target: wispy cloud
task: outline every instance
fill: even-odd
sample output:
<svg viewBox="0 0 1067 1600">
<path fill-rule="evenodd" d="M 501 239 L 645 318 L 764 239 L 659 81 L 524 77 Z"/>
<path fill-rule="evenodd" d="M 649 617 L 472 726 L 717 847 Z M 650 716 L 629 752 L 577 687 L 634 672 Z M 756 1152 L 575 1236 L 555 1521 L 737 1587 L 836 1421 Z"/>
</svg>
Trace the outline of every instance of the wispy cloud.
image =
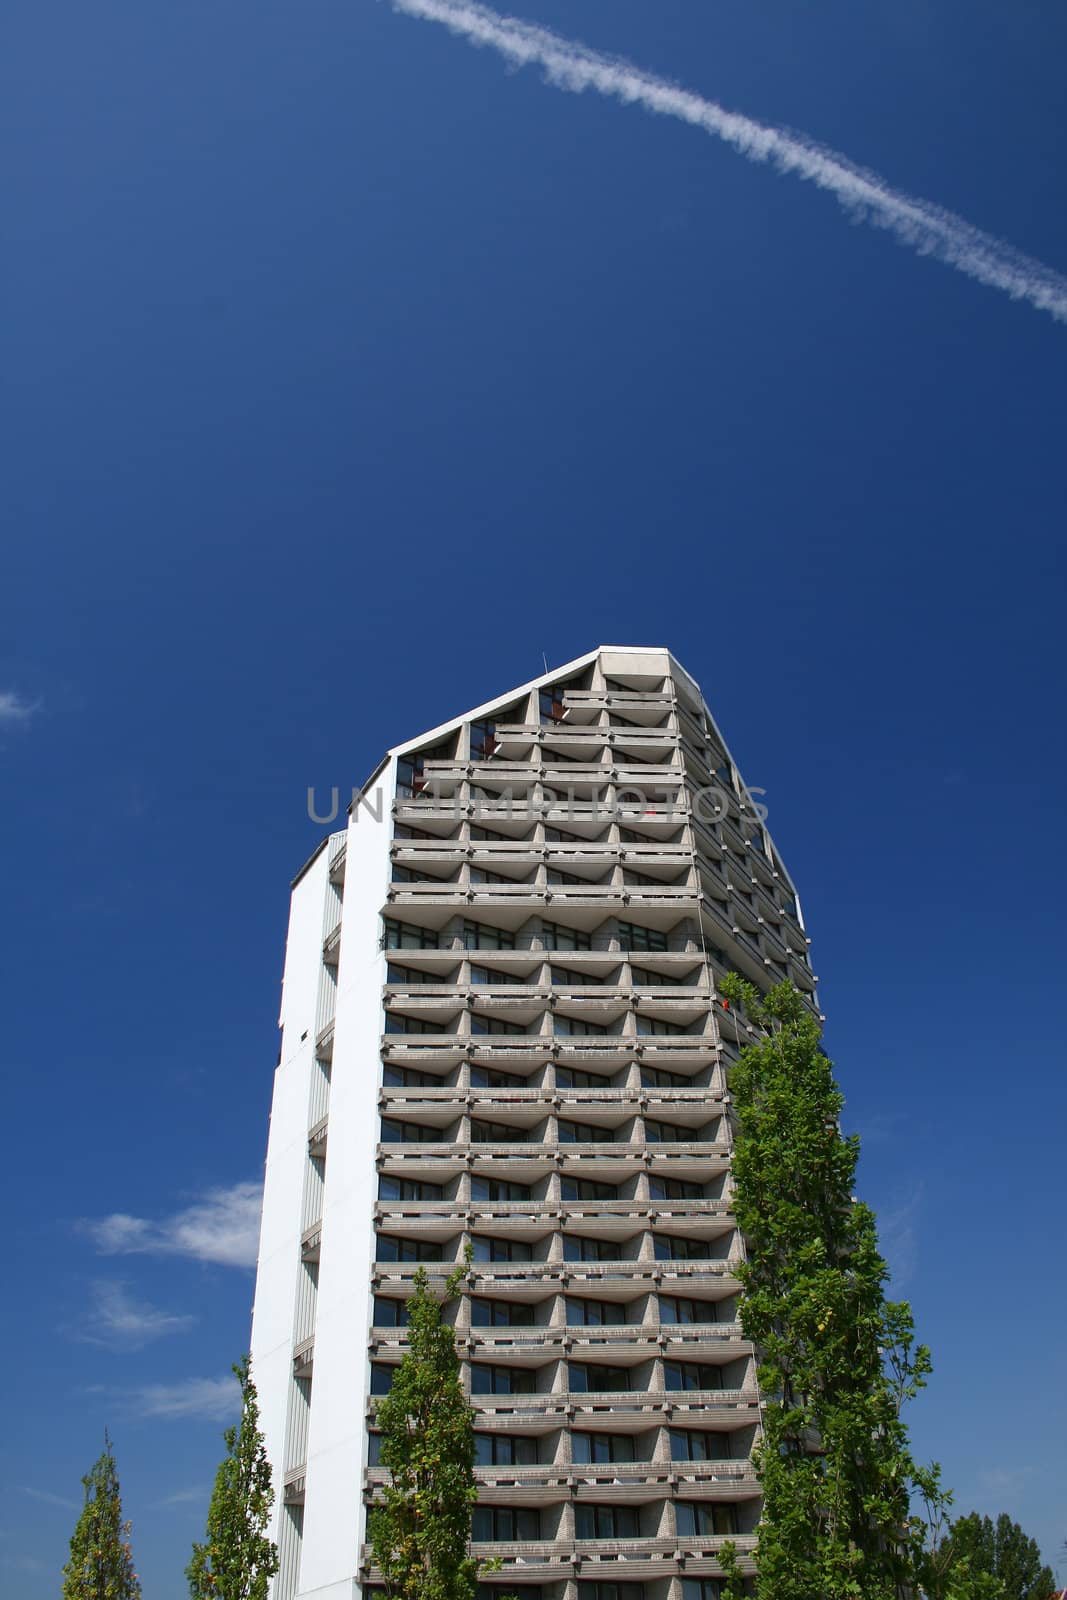
<svg viewBox="0 0 1067 1600">
<path fill-rule="evenodd" d="M 83 1221 L 82 1225 L 102 1254 L 138 1254 L 179 1255 L 206 1262 L 238 1267 L 252 1267 L 256 1263 L 261 1202 L 261 1185 L 246 1181 L 227 1188 L 213 1188 L 191 1205 L 163 1219 L 150 1219 L 119 1212 L 100 1219 Z"/>
<path fill-rule="evenodd" d="M 102 1280 L 93 1283 L 90 1288 L 90 1302 L 83 1318 L 71 1330 L 78 1339 L 112 1348 L 137 1349 L 160 1337 L 186 1331 L 194 1325 L 196 1319 L 191 1315 L 169 1313 L 132 1297 L 123 1282 Z"/>
<path fill-rule="evenodd" d="M 81 1510 L 81 1502 L 47 1491 L 24 1485 L 19 1487 L 19 1492 L 37 1501 L 69 1510 Z"/>
<path fill-rule="evenodd" d="M 128 1391 L 122 1397 L 130 1414 L 141 1419 L 212 1421 L 229 1420 L 239 1411 L 240 1391 L 234 1377 L 228 1376 L 215 1378 L 190 1378 L 175 1384 L 152 1384 Z"/>
<path fill-rule="evenodd" d="M 913 1275 L 918 1263 L 918 1223 L 924 1197 L 924 1185 L 919 1181 L 898 1203 L 880 1212 L 878 1218 L 878 1228 L 881 1251 L 889 1266 L 894 1290 L 900 1290 Z"/>
<path fill-rule="evenodd" d="M 38 704 L 28 702 L 15 690 L 0 690 L 0 726 L 24 723 L 30 719 L 38 708 Z"/>
<path fill-rule="evenodd" d="M 47 1563 L 39 1558 L 27 1555 L 19 1556 L 4 1556 L 0 1562 L 0 1566 L 9 1570 L 20 1571 L 26 1573 L 42 1573 L 49 1570 Z"/>
<path fill-rule="evenodd" d="M 393 0 L 394 10 L 440 24 L 474 44 L 490 47 L 515 66 L 540 65 L 549 84 L 569 92 L 592 91 L 685 122 L 720 140 L 750 161 L 771 164 L 778 172 L 800 178 L 833 195 L 851 216 L 882 228 L 920 254 L 933 256 L 972 278 L 1051 314 L 1056 320 L 1067 321 L 1067 278 L 940 206 L 894 189 L 878 174 L 853 164 L 847 157 L 796 132 L 761 123 L 615 57 L 602 54 L 543 28 L 500 14 L 474 0 Z"/>
<path fill-rule="evenodd" d="M 164 1510 L 188 1504 L 206 1503 L 210 1494 L 210 1486 L 199 1485 L 193 1487 L 177 1490 L 152 1504 L 151 1509 L 156 1510 Z"/>
</svg>

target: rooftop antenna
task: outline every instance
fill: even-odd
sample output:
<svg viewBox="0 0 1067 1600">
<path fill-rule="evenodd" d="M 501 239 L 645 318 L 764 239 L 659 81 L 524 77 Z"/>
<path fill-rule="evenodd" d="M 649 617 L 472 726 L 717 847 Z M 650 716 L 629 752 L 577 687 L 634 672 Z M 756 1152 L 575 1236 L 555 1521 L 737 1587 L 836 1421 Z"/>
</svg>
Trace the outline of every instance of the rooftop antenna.
<svg viewBox="0 0 1067 1600">
<path fill-rule="evenodd" d="M 542 657 L 544 665 L 544 674 L 548 675 L 547 658 L 546 654 L 542 652 Z"/>
</svg>

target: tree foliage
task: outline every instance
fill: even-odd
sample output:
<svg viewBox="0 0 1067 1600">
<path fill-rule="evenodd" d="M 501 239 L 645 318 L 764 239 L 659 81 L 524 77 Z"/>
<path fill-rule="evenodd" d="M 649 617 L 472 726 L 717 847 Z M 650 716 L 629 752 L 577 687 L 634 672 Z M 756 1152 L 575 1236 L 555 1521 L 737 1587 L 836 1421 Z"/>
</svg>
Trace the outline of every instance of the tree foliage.
<svg viewBox="0 0 1067 1600">
<path fill-rule="evenodd" d="M 1005 1514 L 1000 1514 L 995 1523 L 988 1517 L 973 1513 L 954 1521 L 943 1546 L 948 1565 L 966 1564 L 971 1573 L 985 1575 L 998 1581 L 1002 1600 L 1048 1600 L 1055 1590 L 1055 1580 L 1051 1569 L 1043 1564 L 1039 1546 L 1018 1524 Z"/>
<path fill-rule="evenodd" d="M 194 1544 L 192 1558 L 186 1570 L 192 1600 L 266 1600 L 269 1582 L 278 1569 L 278 1550 L 266 1535 L 274 1498 L 269 1462 L 259 1424 L 258 1404 L 249 1356 L 232 1368 L 241 1388 L 242 1404 L 240 1422 L 224 1431 L 227 1455 L 219 1466 L 209 1508 L 205 1543 Z"/>
<path fill-rule="evenodd" d="M 878 1249 L 874 1214 L 852 1196 L 859 1142 L 840 1133 L 842 1099 L 822 1045 L 819 1022 L 791 984 L 779 984 L 764 996 L 733 974 L 721 985 L 730 1005 L 742 1009 L 759 1030 L 759 1040 L 743 1048 L 729 1079 L 737 1132 L 732 1162 L 734 1206 L 748 1258 L 740 1268 L 742 1326 L 758 1352 L 758 1377 L 764 1400 L 764 1437 L 754 1453 L 765 1499 L 756 1552 L 756 1600 L 898 1600 L 921 1593 L 960 1600 L 982 1591 L 959 1585 L 931 1563 L 929 1527 L 942 1519 L 950 1497 L 941 1489 L 937 1467 L 920 1468 L 910 1450 L 901 1407 L 923 1387 L 931 1367 L 929 1351 L 916 1341 L 910 1306 L 886 1299 L 887 1267 Z M 728 1596 L 745 1593 L 733 1549 L 725 1557 Z M 926 1518 L 912 1516 L 912 1500 L 924 1503 Z"/>
<path fill-rule="evenodd" d="M 83 1481 L 85 1493 L 84 1504 L 70 1542 L 70 1559 L 64 1567 L 63 1600 L 140 1600 L 141 1587 L 133 1565 L 129 1521 L 123 1521 L 119 1482 L 110 1439 L 105 1432 L 105 1449 Z"/>
<path fill-rule="evenodd" d="M 479 1568 L 469 1551 L 472 1508 L 475 1500 L 473 1413 L 463 1393 L 453 1330 L 442 1322 L 442 1303 L 430 1292 L 425 1271 L 420 1268 L 413 1280 L 414 1293 L 408 1303 L 408 1347 L 377 1412 L 381 1436 L 381 1461 L 392 1477 L 369 1516 L 369 1538 L 390 1600 L 473 1600 Z M 447 1280 L 445 1299 L 453 1297 L 466 1271 L 465 1263 Z"/>
</svg>

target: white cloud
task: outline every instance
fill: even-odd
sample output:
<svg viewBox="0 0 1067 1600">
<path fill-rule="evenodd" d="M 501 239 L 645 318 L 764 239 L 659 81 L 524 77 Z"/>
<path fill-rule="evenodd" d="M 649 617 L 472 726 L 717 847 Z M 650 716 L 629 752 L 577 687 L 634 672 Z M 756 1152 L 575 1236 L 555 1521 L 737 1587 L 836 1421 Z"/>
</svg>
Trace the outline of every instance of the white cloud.
<svg viewBox="0 0 1067 1600">
<path fill-rule="evenodd" d="M 60 1507 L 64 1509 L 77 1511 L 81 1509 L 81 1502 L 44 1490 L 40 1490 L 30 1486 L 20 1486 L 19 1492 L 31 1498 L 44 1503 Z"/>
<path fill-rule="evenodd" d="M 178 1490 L 153 1503 L 151 1509 L 159 1510 L 168 1509 L 187 1504 L 200 1503 L 207 1504 L 211 1490 L 209 1486 L 199 1485 L 194 1487 Z"/>
<path fill-rule="evenodd" d="M 16 690 L 0 690 L 0 725 L 21 723 L 27 722 L 38 708 L 37 704 L 31 704 L 25 701 Z"/>
<path fill-rule="evenodd" d="M 880 1213 L 878 1217 L 879 1245 L 890 1269 L 893 1291 L 899 1291 L 915 1272 L 918 1261 L 918 1220 L 923 1200 L 924 1189 L 921 1181 L 896 1205 Z"/>
<path fill-rule="evenodd" d="M 133 1298 L 122 1282 L 98 1281 L 91 1286 L 91 1303 L 83 1321 L 73 1330 L 77 1337 L 89 1342 L 117 1348 L 136 1349 L 157 1338 L 188 1330 L 196 1320 L 193 1316 L 169 1313 Z"/>
<path fill-rule="evenodd" d="M 126 1393 L 125 1398 L 131 1413 L 143 1419 L 222 1421 L 232 1419 L 240 1409 L 240 1389 L 233 1376 L 215 1378 L 190 1378 L 176 1384 L 151 1384 Z"/>
<path fill-rule="evenodd" d="M 83 1225 L 102 1254 L 144 1254 L 179 1255 L 206 1262 L 238 1267 L 252 1267 L 256 1264 L 262 1192 L 259 1183 L 246 1182 L 207 1191 L 199 1201 L 159 1221 L 118 1212 L 97 1220 L 86 1220 Z"/>
</svg>

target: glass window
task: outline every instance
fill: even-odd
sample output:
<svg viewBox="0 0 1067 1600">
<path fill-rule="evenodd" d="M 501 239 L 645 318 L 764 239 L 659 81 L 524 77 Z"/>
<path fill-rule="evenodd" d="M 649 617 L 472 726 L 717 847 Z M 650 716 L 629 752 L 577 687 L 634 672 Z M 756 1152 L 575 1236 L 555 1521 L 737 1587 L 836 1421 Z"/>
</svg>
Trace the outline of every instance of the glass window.
<svg viewBox="0 0 1067 1600">
<path fill-rule="evenodd" d="M 472 1363 L 471 1368 L 471 1393 L 517 1394 L 534 1392 L 534 1372 L 528 1369 Z"/>
<path fill-rule="evenodd" d="M 471 1181 L 471 1199 L 477 1201 L 519 1201 L 528 1200 L 532 1194 L 531 1188 L 520 1183 L 474 1175 Z"/>
<path fill-rule="evenodd" d="M 530 983 L 531 979 L 525 975 L 511 972 L 499 971 L 475 964 L 470 967 L 470 980 L 472 984 L 497 986 L 510 985 L 525 985 Z"/>
<path fill-rule="evenodd" d="M 473 1260 L 480 1261 L 524 1262 L 533 1260 L 532 1245 L 525 1241 L 475 1235 L 472 1240 Z"/>
<path fill-rule="evenodd" d="M 540 1538 L 540 1512 L 534 1509 L 505 1506 L 476 1506 L 473 1511 L 471 1537 L 476 1542 L 502 1542 L 535 1541 Z"/>
<path fill-rule="evenodd" d="M 385 1200 L 431 1200 L 443 1198 L 444 1191 L 443 1186 L 421 1180 L 382 1175 L 379 1181 L 379 1198 Z"/>
<path fill-rule="evenodd" d="M 473 762 L 490 758 L 497 749 L 497 740 L 495 734 L 496 722 L 487 718 L 470 724 L 470 758 Z"/>
<path fill-rule="evenodd" d="M 642 1067 L 641 1072 L 642 1087 L 684 1087 L 693 1085 L 693 1078 L 683 1073 L 676 1072 L 661 1068 Z"/>
<path fill-rule="evenodd" d="M 447 948 L 442 942 L 439 931 L 385 918 L 383 925 L 383 947 L 388 948 L 430 949 Z"/>
<path fill-rule="evenodd" d="M 381 1363 L 375 1362 L 371 1364 L 371 1395 L 382 1396 L 389 1393 L 395 1367 Z"/>
<path fill-rule="evenodd" d="M 593 1201 L 606 1201 L 619 1199 L 619 1186 L 595 1180 L 563 1177 L 561 1181 L 563 1200 L 568 1201 L 588 1200 Z"/>
<path fill-rule="evenodd" d="M 644 1585 L 634 1582 L 595 1581 L 580 1581 L 577 1586 L 578 1600 L 645 1600 Z"/>
<path fill-rule="evenodd" d="M 661 1323 L 684 1324 L 707 1324 L 717 1322 L 717 1305 L 714 1301 L 677 1296 L 661 1295 L 659 1302 Z"/>
<path fill-rule="evenodd" d="M 696 1130 L 645 1117 L 645 1143 L 654 1143 L 699 1142 Z"/>
<path fill-rule="evenodd" d="M 541 940 L 543 947 L 549 951 L 584 950 L 591 950 L 591 934 L 587 931 L 576 929 L 546 921 L 542 923 Z"/>
<path fill-rule="evenodd" d="M 554 687 L 542 688 L 539 692 L 539 713 L 542 724 L 559 722 L 563 719 L 564 711 L 562 696 L 563 689 Z"/>
<path fill-rule="evenodd" d="M 375 1326 L 401 1328 L 409 1326 L 409 1316 L 408 1303 L 403 1300 L 374 1296 L 373 1322 Z"/>
<path fill-rule="evenodd" d="M 633 1391 L 632 1370 L 628 1368 L 600 1365 L 596 1363 L 581 1363 L 571 1362 L 569 1366 L 569 1387 L 572 1392 L 611 1393 L 624 1393 Z"/>
<path fill-rule="evenodd" d="M 386 1062 L 383 1066 L 383 1086 L 406 1086 L 441 1087 L 444 1080 L 440 1077 L 420 1069 L 401 1067 Z"/>
<path fill-rule="evenodd" d="M 465 921 L 463 927 L 463 940 L 466 950 L 479 949 L 512 950 L 516 947 L 514 931 L 493 927 L 479 922 Z"/>
<path fill-rule="evenodd" d="M 568 1066 L 556 1066 L 556 1087 L 598 1089 L 611 1087 L 612 1076 L 572 1068 Z"/>
<path fill-rule="evenodd" d="M 717 1461 L 731 1459 L 730 1434 L 698 1430 L 670 1429 L 671 1460 L 706 1461 Z"/>
<path fill-rule="evenodd" d="M 683 1502 L 676 1503 L 677 1532 L 681 1536 L 717 1536 L 734 1534 L 737 1530 L 735 1507 L 730 1504 L 695 1502 Z"/>
<path fill-rule="evenodd" d="M 475 1298 L 471 1299 L 471 1322 L 473 1326 L 512 1326 L 534 1326 L 536 1319 L 536 1308 L 529 1304 L 515 1304 L 505 1301 Z"/>
<path fill-rule="evenodd" d="M 471 1034 L 476 1035 L 495 1035 L 526 1036 L 528 1031 L 526 1025 L 518 1023 L 514 1023 L 498 1018 L 474 1014 L 471 1018 Z"/>
<path fill-rule="evenodd" d="M 601 1326 L 629 1325 L 631 1321 L 628 1306 L 615 1302 L 586 1299 L 568 1298 L 566 1304 L 567 1322 L 572 1325 Z"/>
<path fill-rule="evenodd" d="M 669 1178 L 652 1177 L 649 1182 L 650 1197 L 654 1199 L 664 1199 L 679 1200 L 704 1198 L 704 1187 L 699 1182 Z"/>
<path fill-rule="evenodd" d="M 403 1143 L 442 1143 L 447 1142 L 441 1129 L 411 1122 L 382 1117 L 381 1121 L 380 1136 L 382 1142 Z"/>
<path fill-rule="evenodd" d="M 638 1513 L 636 1507 L 585 1504 L 579 1503 L 575 1508 L 576 1538 L 580 1540 L 599 1539 L 633 1539 L 639 1537 L 639 1526 Z"/>
<path fill-rule="evenodd" d="M 560 1144 L 580 1143 L 585 1144 L 601 1144 L 614 1141 L 614 1130 L 596 1125 L 567 1121 L 560 1119 L 558 1123 L 558 1139 Z"/>
<path fill-rule="evenodd" d="M 605 1035 L 611 1031 L 610 1025 L 598 1023 L 586 1019 L 557 1014 L 554 1018 L 554 1033 L 558 1036 L 566 1036 Z"/>
<path fill-rule="evenodd" d="M 538 1441 L 534 1438 L 496 1434 L 479 1434 L 475 1435 L 475 1463 L 480 1466 L 537 1464 L 538 1456 Z"/>
<path fill-rule="evenodd" d="M 471 1121 L 471 1143 L 491 1143 L 512 1145 L 531 1142 L 532 1132 L 527 1128 L 516 1128 L 496 1121 Z"/>
<path fill-rule="evenodd" d="M 682 1582 L 682 1600 L 721 1600 L 722 1589 L 719 1580 L 704 1578 L 685 1578 Z"/>
<path fill-rule="evenodd" d="M 625 1462 L 634 1462 L 637 1458 L 633 1436 L 577 1432 L 572 1434 L 572 1458 L 575 1463 L 587 1464 Z"/>
<path fill-rule="evenodd" d="M 656 1260 L 711 1260 L 711 1247 L 709 1241 L 695 1238 L 657 1234 L 654 1239 L 654 1252 Z"/>
<path fill-rule="evenodd" d="M 664 1385 L 666 1390 L 685 1391 L 689 1392 L 722 1390 L 722 1367 L 709 1363 L 669 1362 L 664 1363 Z"/>
<path fill-rule="evenodd" d="M 443 1248 L 440 1242 L 433 1241 L 405 1239 L 379 1233 L 377 1240 L 376 1260 L 386 1262 L 435 1262 L 443 1260 Z"/>
<path fill-rule="evenodd" d="M 637 1015 L 637 1031 L 639 1035 L 685 1035 L 702 1032 L 700 1026 L 696 1023 L 670 1021 L 660 1018 Z"/>
<path fill-rule="evenodd" d="M 651 952 L 662 952 L 668 949 L 668 936 L 664 930 L 651 928 L 629 923 L 620 922 L 618 936 L 623 949 Z"/>
<path fill-rule="evenodd" d="M 614 1240 L 564 1235 L 564 1259 L 574 1261 L 616 1261 L 622 1258 L 622 1245 Z"/>
<path fill-rule="evenodd" d="M 524 1088 L 529 1086 L 529 1081 L 521 1075 L 473 1064 L 470 1070 L 470 1085 L 476 1088 L 509 1087 Z"/>
</svg>

